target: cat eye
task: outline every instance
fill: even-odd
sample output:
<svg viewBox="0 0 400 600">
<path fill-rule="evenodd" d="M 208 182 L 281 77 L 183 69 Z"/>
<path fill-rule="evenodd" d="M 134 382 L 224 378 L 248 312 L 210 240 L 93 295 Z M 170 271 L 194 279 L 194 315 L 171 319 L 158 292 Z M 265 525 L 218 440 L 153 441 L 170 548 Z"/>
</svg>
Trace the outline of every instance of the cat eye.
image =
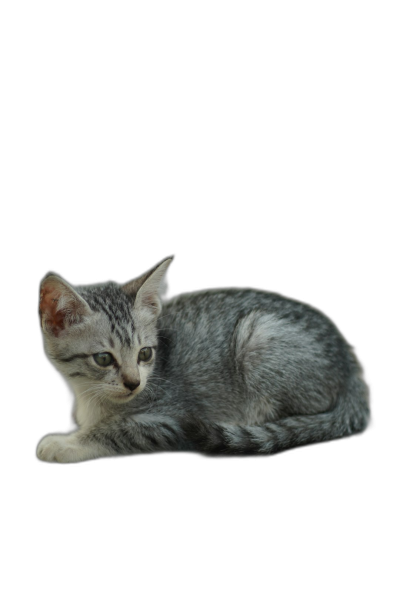
<svg viewBox="0 0 400 600">
<path fill-rule="evenodd" d="M 106 367 L 113 363 L 114 361 L 113 355 L 107 352 L 101 352 L 103 353 L 98 353 L 93 355 L 93 357 L 95 361 L 98 365 L 102 367 Z"/>
<path fill-rule="evenodd" d="M 139 361 L 147 362 L 152 356 L 152 348 L 150 347 L 145 347 L 140 350 L 138 357 Z"/>
</svg>

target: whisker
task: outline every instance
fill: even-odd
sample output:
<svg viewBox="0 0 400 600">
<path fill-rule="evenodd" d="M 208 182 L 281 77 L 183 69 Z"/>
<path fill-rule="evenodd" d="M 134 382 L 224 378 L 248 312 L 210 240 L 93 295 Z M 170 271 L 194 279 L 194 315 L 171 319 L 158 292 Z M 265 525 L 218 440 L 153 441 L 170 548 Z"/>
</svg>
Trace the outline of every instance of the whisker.
<svg viewBox="0 0 400 600">
<path fill-rule="evenodd" d="M 167 313 L 161 312 L 161 313 L 159 317 L 159 319 L 175 314 L 177 313 L 173 311 L 171 311 Z"/>
<path fill-rule="evenodd" d="M 161 380 L 166 381 L 168 382 L 169 380 L 158 375 L 154 374 L 152 374 L 149 378 L 149 380 L 157 379 Z"/>
</svg>

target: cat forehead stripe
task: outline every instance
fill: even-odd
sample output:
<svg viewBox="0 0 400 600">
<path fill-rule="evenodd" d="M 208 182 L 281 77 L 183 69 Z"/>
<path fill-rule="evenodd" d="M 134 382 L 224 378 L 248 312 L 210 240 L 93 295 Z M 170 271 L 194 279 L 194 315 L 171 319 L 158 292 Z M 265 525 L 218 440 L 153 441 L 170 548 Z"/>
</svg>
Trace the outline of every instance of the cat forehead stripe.
<svg viewBox="0 0 400 600">
<path fill-rule="evenodd" d="M 119 339 L 121 344 L 132 348 L 132 340 L 131 331 L 133 335 L 132 318 L 130 314 L 129 308 L 126 304 L 127 300 L 115 303 L 110 305 L 110 299 L 106 297 L 102 294 L 94 295 L 85 292 L 83 295 L 88 302 L 90 307 L 94 310 L 99 310 L 106 315 L 110 323 L 112 333 L 115 333 Z M 121 297 L 116 296 L 117 300 L 121 300 Z M 115 291 L 112 287 L 111 290 Z"/>
</svg>

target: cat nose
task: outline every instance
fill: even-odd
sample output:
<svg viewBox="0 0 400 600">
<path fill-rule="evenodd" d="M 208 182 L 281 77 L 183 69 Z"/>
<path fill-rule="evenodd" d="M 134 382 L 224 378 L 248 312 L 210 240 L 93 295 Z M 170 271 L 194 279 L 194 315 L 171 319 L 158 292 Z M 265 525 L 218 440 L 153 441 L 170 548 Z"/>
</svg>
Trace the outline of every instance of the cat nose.
<svg viewBox="0 0 400 600">
<path fill-rule="evenodd" d="M 125 382 L 124 380 L 124 386 L 131 391 L 132 391 L 137 388 L 140 384 L 140 381 L 130 381 L 126 380 Z"/>
</svg>

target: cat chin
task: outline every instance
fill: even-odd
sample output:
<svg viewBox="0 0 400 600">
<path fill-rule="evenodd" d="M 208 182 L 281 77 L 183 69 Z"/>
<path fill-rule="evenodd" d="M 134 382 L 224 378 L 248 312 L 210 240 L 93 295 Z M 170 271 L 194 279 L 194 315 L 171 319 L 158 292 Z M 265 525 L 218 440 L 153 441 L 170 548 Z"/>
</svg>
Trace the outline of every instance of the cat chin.
<svg viewBox="0 0 400 600">
<path fill-rule="evenodd" d="M 114 404 L 125 404 L 131 401 L 137 394 L 130 394 L 125 396 L 119 397 L 110 397 L 109 400 Z"/>
<path fill-rule="evenodd" d="M 129 403 L 132 398 L 133 397 L 127 397 L 129 398 L 124 397 L 122 398 L 110 398 L 108 399 L 110 403 L 115 404 L 124 404 Z"/>
</svg>

